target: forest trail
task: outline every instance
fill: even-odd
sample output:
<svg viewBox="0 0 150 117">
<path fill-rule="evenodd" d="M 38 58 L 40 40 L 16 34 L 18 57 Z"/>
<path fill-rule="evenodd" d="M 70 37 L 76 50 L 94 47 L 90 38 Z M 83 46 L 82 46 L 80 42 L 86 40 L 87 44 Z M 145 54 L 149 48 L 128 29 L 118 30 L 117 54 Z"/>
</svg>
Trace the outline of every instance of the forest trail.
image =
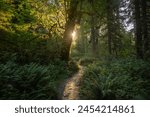
<svg viewBox="0 0 150 117">
<path fill-rule="evenodd" d="M 79 94 L 79 90 L 81 82 L 81 80 L 83 75 L 84 69 L 83 71 L 83 66 L 79 65 L 78 65 L 79 67 L 79 71 L 66 81 L 64 86 L 64 90 L 62 96 L 62 100 L 79 100 L 80 99 Z"/>
</svg>

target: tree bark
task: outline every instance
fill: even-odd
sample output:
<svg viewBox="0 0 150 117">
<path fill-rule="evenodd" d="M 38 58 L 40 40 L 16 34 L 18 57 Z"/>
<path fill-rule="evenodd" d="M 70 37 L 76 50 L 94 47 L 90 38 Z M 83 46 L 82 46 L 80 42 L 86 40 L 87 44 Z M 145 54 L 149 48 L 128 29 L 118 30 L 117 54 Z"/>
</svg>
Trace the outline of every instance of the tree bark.
<svg viewBox="0 0 150 117">
<path fill-rule="evenodd" d="M 148 52 L 149 52 L 149 43 L 148 34 L 147 21 L 147 7 L 146 0 L 142 0 L 142 15 L 143 29 L 143 34 L 144 48 L 144 57 L 146 57 Z"/>
<path fill-rule="evenodd" d="M 74 30 L 76 22 L 77 14 L 77 8 L 79 1 L 77 0 L 71 0 L 70 4 L 70 8 L 68 13 L 68 17 L 66 22 L 64 35 L 63 38 L 63 45 L 61 53 L 61 59 L 67 61 L 69 60 L 70 55 L 70 51 L 72 40 L 72 33 Z"/>
<path fill-rule="evenodd" d="M 107 30 L 108 34 L 108 51 L 111 56 L 112 53 L 112 34 L 111 25 L 112 27 L 111 22 L 113 12 L 112 14 L 111 3 L 111 1 L 109 0 L 107 0 L 107 9 L 106 7 L 107 13 L 107 28 L 108 32 Z"/>
<path fill-rule="evenodd" d="M 98 31 L 97 30 L 99 29 L 96 29 L 96 23 L 95 25 L 96 20 L 95 22 L 96 17 L 95 19 L 94 15 L 92 15 L 91 18 L 91 36 L 92 48 L 92 52 L 94 56 L 97 56 L 98 52 Z"/>
<path fill-rule="evenodd" d="M 142 59 L 143 57 L 143 44 L 142 35 L 142 31 L 141 16 L 141 12 L 140 8 L 141 10 L 140 5 L 140 0 L 136 0 L 134 1 L 135 7 L 135 19 L 136 33 L 136 49 L 137 57 L 138 59 Z"/>
</svg>

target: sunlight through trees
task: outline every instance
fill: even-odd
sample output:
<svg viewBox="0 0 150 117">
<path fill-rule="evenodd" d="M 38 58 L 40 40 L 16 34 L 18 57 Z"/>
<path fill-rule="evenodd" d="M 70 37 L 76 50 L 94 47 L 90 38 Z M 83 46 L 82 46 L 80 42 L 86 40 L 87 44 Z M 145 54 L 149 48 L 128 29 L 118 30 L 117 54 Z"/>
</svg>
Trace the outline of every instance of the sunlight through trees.
<svg viewBox="0 0 150 117">
<path fill-rule="evenodd" d="M 85 74 L 82 75 L 86 80 L 83 79 L 83 84 L 87 86 L 81 86 L 83 92 L 80 94 L 86 99 L 85 95 L 90 98 L 107 99 L 111 96 L 115 99 L 123 99 L 124 95 L 126 99 L 147 98 L 150 90 L 148 87 L 149 85 L 150 74 L 149 73 L 150 69 L 149 65 L 150 57 L 150 0 L 0 0 L 0 83 L 1 87 L 0 92 L 0 99 L 56 99 L 58 95 L 57 89 L 59 84 L 65 79 L 66 79 L 78 71 L 77 62 L 79 61 L 81 65 L 87 68 Z M 91 94 L 86 95 L 87 89 Z M 132 93 L 127 90 L 131 89 Z M 142 92 L 137 90 L 142 89 Z M 132 94 L 137 94 L 136 97 Z M 144 90 L 147 93 L 143 93 Z"/>
</svg>

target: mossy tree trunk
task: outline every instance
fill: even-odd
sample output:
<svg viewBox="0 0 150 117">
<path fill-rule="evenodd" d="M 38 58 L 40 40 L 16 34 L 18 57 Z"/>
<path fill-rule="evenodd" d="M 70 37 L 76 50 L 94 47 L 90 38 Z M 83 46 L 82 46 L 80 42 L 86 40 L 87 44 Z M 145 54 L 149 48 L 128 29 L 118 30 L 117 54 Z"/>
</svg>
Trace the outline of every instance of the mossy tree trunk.
<svg viewBox="0 0 150 117">
<path fill-rule="evenodd" d="M 68 13 L 68 17 L 66 22 L 64 35 L 63 38 L 63 47 L 61 53 L 61 59 L 67 61 L 69 60 L 70 54 L 70 50 L 72 42 L 72 33 L 74 30 L 76 22 L 77 16 L 77 10 L 79 2 L 79 0 L 71 0 L 70 5 L 70 7 Z"/>
</svg>

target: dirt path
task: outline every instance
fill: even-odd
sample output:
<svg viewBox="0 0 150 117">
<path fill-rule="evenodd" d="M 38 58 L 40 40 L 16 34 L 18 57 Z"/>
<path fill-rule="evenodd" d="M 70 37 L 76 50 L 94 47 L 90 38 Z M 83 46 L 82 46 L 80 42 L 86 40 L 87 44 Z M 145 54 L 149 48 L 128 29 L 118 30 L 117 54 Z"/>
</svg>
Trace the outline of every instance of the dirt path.
<svg viewBox="0 0 150 117">
<path fill-rule="evenodd" d="M 64 91 L 62 96 L 62 100 L 76 100 L 80 99 L 79 94 L 79 89 L 83 73 L 83 67 L 79 65 L 79 71 L 66 81 L 65 85 L 64 86 Z"/>
</svg>

